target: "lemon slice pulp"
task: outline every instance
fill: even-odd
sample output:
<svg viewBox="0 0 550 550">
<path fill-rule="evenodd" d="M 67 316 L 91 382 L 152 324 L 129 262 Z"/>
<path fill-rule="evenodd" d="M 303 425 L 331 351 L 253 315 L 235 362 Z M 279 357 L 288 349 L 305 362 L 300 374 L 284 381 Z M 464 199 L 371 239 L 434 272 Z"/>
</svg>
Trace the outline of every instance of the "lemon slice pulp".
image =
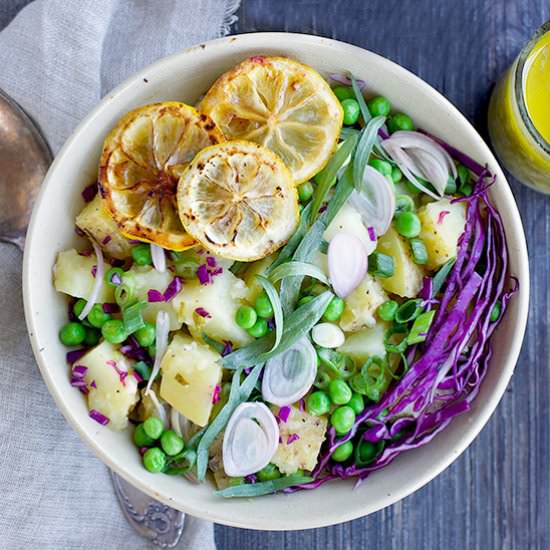
<svg viewBox="0 0 550 550">
<path fill-rule="evenodd" d="M 325 80 L 311 67 L 287 58 L 271 56 L 254 56 L 244 61 L 223 75 L 215 82 L 199 105 L 199 110 L 209 115 L 221 130 L 227 139 L 240 139 L 254 141 L 274 151 L 285 162 L 297 184 L 306 181 L 322 169 L 329 159 L 337 143 L 343 119 L 343 112 L 340 103 Z"/>
<path fill-rule="evenodd" d="M 179 214 L 184 227 L 191 236 L 216 255 L 240 261 L 252 261 L 265 257 L 284 244 L 296 230 L 299 216 L 298 198 L 292 177 L 282 161 L 273 152 L 252 142 L 232 141 L 208 147 L 197 154 L 180 179 L 177 194 Z"/>
<path fill-rule="evenodd" d="M 102 196 L 121 232 L 127 237 L 154 243 L 166 249 L 182 250 L 195 244 L 194 240 L 184 229 L 177 214 L 176 193 L 178 180 L 187 165 L 200 149 L 223 141 L 223 135 L 209 117 L 182 103 L 174 102 L 165 102 L 141 107 L 130 112 L 121 119 L 105 140 L 99 168 L 99 183 Z"/>
</svg>

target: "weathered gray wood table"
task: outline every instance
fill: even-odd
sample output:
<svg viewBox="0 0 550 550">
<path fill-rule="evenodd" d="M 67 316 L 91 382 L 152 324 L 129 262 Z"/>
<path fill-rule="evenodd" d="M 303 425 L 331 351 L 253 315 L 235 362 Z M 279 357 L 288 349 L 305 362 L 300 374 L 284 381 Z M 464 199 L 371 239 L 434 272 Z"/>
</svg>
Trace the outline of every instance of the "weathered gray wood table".
<svg viewBox="0 0 550 550">
<path fill-rule="evenodd" d="M 541 550 L 550 548 L 550 331 L 550 199 L 535 193 L 510 180 L 521 211 L 529 243 L 532 290 L 529 326 L 520 361 L 510 386 L 492 419 L 470 448 L 443 474 L 412 496 L 388 509 L 366 518 L 330 528 L 288 533 L 268 533 L 217 527 L 216 538 L 220 549 L 314 549 L 425 550 L 502 549 Z M 550 16 L 550 0 L 243 0 L 233 32 L 287 31 L 317 34 L 349 42 L 384 55 L 411 70 L 447 96 L 486 135 L 486 107 L 492 83 L 509 64 L 533 31 Z M 0 29 L 4 26 L 30 0 L 0 0 Z"/>
</svg>

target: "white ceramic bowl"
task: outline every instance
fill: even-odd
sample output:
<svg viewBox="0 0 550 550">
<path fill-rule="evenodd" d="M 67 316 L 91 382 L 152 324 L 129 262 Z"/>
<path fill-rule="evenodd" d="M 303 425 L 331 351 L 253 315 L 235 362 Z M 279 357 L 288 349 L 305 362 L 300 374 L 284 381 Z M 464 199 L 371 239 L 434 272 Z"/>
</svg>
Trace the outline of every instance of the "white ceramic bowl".
<svg viewBox="0 0 550 550">
<path fill-rule="evenodd" d="M 45 381 L 59 408 L 82 439 L 104 463 L 141 490 L 170 505 L 193 515 L 230 525 L 255 529 L 285 530 L 310 528 L 333 524 L 369 514 L 393 503 L 419 489 L 453 462 L 482 429 L 497 405 L 510 379 L 520 350 L 527 318 L 529 283 L 527 250 L 521 220 L 509 186 L 492 153 L 471 125 L 450 102 L 419 78 L 394 63 L 363 49 L 329 39 L 297 34 L 261 33 L 224 38 L 183 51 L 160 61 L 138 73 L 105 97 L 78 127 L 57 156 L 46 177 L 36 204 L 28 234 L 24 260 L 23 280 L 26 318 L 34 352 Z M 365 80 L 369 89 L 388 97 L 394 107 L 410 114 L 418 125 L 438 135 L 489 167 L 498 176 L 491 195 L 504 220 L 510 255 L 510 270 L 520 281 L 520 291 L 512 300 L 504 320 L 493 338 L 494 354 L 488 374 L 470 412 L 455 419 L 451 425 L 426 446 L 404 454 L 388 467 L 372 476 L 356 490 L 352 490 L 353 481 L 334 481 L 312 491 L 250 499 L 225 500 L 214 496 L 210 484 L 195 486 L 181 478 L 150 474 L 143 467 L 127 432 L 117 434 L 89 419 L 83 397 L 70 386 L 64 348 L 58 341 L 58 329 L 66 319 L 66 298 L 54 291 L 50 272 L 57 252 L 74 244 L 74 216 L 82 208 L 81 189 L 96 178 L 98 160 L 104 137 L 120 116 L 136 106 L 158 101 L 179 100 L 193 104 L 220 74 L 248 56 L 261 53 L 290 56 L 311 65 L 324 74 L 348 71 Z"/>
</svg>

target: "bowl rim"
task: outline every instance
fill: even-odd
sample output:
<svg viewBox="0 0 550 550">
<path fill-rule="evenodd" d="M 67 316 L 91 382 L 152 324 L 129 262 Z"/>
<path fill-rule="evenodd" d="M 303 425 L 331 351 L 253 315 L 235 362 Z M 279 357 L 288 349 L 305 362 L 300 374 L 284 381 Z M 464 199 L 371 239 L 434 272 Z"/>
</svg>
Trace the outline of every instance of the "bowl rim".
<svg viewBox="0 0 550 550">
<path fill-rule="evenodd" d="M 442 94 L 418 76 L 400 65 L 367 49 L 334 39 L 299 33 L 273 32 L 258 32 L 226 36 L 186 48 L 163 58 L 135 73 L 107 94 L 77 126 L 56 155 L 43 182 L 35 203 L 28 230 L 24 253 L 22 281 L 25 319 L 34 355 L 44 380 L 60 411 L 85 444 L 106 465 L 127 481 L 145 493 L 169 506 L 176 506 L 184 512 L 221 524 L 238 527 L 269 530 L 307 529 L 327 526 L 355 519 L 378 511 L 399 501 L 415 492 L 436 477 L 461 455 L 483 429 L 499 403 L 514 371 L 523 342 L 527 322 L 529 301 L 529 267 L 526 241 L 522 221 L 509 184 L 489 147 L 466 117 Z M 480 153 L 495 166 L 497 178 L 502 182 L 502 200 L 509 210 L 510 224 L 515 228 L 518 247 L 517 253 L 519 269 L 516 275 L 521 283 L 521 292 L 515 297 L 518 301 L 514 335 L 505 367 L 498 379 L 485 406 L 471 421 L 475 427 L 459 440 L 456 445 L 437 458 L 417 479 L 389 495 L 381 497 L 379 506 L 367 513 L 359 507 L 322 516 L 304 524 L 295 519 L 289 527 L 280 521 L 258 523 L 252 518 L 233 517 L 229 514 L 221 516 L 204 508 L 197 514 L 195 509 L 182 501 L 176 502 L 156 490 L 153 485 L 127 471 L 114 462 L 103 447 L 88 437 L 77 418 L 64 402 L 63 395 L 56 388 L 53 373 L 48 367 L 40 352 L 36 332 L 39 325 L 34 316 L 31 294 L 31 251 L 34 236 L 39 229 L 35 222 L 50 180 L 54 178 L 58 167 L 63 161 L 67 151 L 86 132 L 89 125 L 99 117 L 111 100 L 139 83 L 142 79 L 194 51 L 221 48 L 237 39 L 259 49 L 278 46 L 286 41 L 302 41 L 312 45 L 329 44 L 344 53 L 367 54 L 375 57 L 395 72 L 412 81 L 432 100 L 453 112 Z"/>
</svg>

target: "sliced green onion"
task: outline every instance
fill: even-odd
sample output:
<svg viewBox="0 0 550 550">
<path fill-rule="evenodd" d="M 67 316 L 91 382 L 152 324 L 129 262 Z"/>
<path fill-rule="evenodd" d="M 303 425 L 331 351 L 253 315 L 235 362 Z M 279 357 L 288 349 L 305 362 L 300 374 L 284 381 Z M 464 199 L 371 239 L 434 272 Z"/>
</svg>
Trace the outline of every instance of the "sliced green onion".
<svg viewBox="0 0 550 550">
<path fill-rule="evenodd" d="M 431 310 L 421 314 L 416 318 L 410 331 L 407 337 L 407 344 L 411 345 L 423 342 L 426 338 L 431 325 L 435 314 L 435 310 Z"/>
<path fill-rule="evenodd" d="M 331 292 L 327 291 L 298 308 L 286 318 L 280 344 L 276 350 L 268 351 L 273 348 L 274 337 L 273 333 L 264 336 L 222 358 L 224 369 L 234 369 L 248 367 L 263 362 L 288 349 L 305 334 L 309 332 L 322 316 L 328 304 L 335 295 Z"/>
<path fill-rule="evenodd" d="M 419 299 L 412 299 L 407 301 L 400 305 L 395 315 L 395 321 L 400 324 L 404 324 L 413 320 L 417 318 L 421 314 L 422 310 L 421 303 L 423 302 Z"/>
<path fill-rule="evenodd" d="M 377 402 L 381 398 L 383 391 L 387 388 L 388 380 L 387 372 L 389 368 L 386 360 L 378 356 L 370 356 L 363 366 L 360 373 L 351 378 L 350 383 L 353 390 L 360 394 L 365 395 L 371 400 Z"/>
<path fill-rule="evenodd" d="M 308 276 L 320 281 L 326 285 L 329 284 L 326 276 L 320 268 L 310 263 L 298 261 L 291 261 L 279 266 L 271 272 L 269 278 L 273 284 L 280 280 L 290 276 Z"/>
<path fill-rule="evenodd" d="M 409 195 L 401 194 L 396 196 L 396 212 L 413 212 L 415 209 L 415 204 L 413 199 Z"/>
<path fill-rule="evenodd" d="M 116 302 L 122 310 L 134 301 L 135 299 L 133 288 L 133 286 L 124 282 L 117 286 L 114 291 L 114 297 Z"/>
<path fill-rule="evenodd" d="M 192 449 L 186 449 L 174 457 L 169 458 L 166 466 L 162 473 L 169 475 L 184 475 L 190 472 L 197 460 L 197 453 Z"/>
<path fill-rule="evenodd" d="M 245 497 L 252 497 L 270 494 L 291 486 L 304 484 L 313 480 L 312 477 L 301 474 L 293 474 L 268 481 L 242 484 L 215 492 L 215 495 L 226 498 Z"/>
<path fill-rule="evenodd" d="M 356 371 L 356 365 L 352 358 L 344 354 L 333 349 L 324 348 L 320 348 L 317 353 L 321 363 L 320 370 L 325 368 L 335 375 L 335 377 L 346 379 L 350 378 Z"/>
<path fill-rule="evenodd" d="M 270 301 L 272 306 L 275 324 L 275 340 L 270 352 L 274 352 L 280 344 L 283 332 L 283 312 L 281 302 L 277 291 L 271 282 L 266 278 L 260 275 L 255 275 L 266 293 Z M 283 264 L 283 267 L 289 264 Z"/>
<path fill-rule="evenodd" d="M 441 267 L 432 280 L 432 293 L 431 298 L 434 298 L 438 294 L 446 280 L 457 258 L 451 258 Z"/>
<path fill-rule="evenodd" d="M 311 203 L 312 205 L 309 214 L 309 224 L 312 225 L 315 221 L 322 203 L 326 200 L 328 192 L 336 182 L 338 176 L 342 169 L 347 163 L 357 144 L 358 138 L 358 134 L 353 134 L 345 139 L 333 155 L 322 172 L 319 183 L 316 189 Z"/>
<path fill-rule="evenodd" d="M 263 364 L 257 364 L 241 385 L 240 380 L 242 369 L 236 370 L 233 376 L 229 397 L 227 402 L 213 421 L 205 429 L 200 438 L 197 448 L 197 476 L 199 481 L 203 481 L 206 474 L 208 462 L 208 451 L 211 445 L 219 434 L 225 427 L 234 411 L 239 405 L 247 400 L 255 387 L 263 368 Z M 187 445 L 191 447 L 191 442 Z"/>
<path fill-rule="evenodd" d="M 105 275 L 105 282 L 110 286 L 115 288 L 120 285 L 124 276 L 124 270 L 118 267 L 111 267 Z M 115 276 L 120 282 L 112 282 Z"/>
<path fill-rule="evenodd" d="M 376 276 L 383 278 L 388 278 L 394 275 L 394 261 L 393 257 L 379 252 L 374 252 L 369 256 L 368 261 L 368 272 Z"/>
<path fill-rule="evenodd" d="M 126 331 L 129 335 L 144 327 L 145 323 L 141 312 L 146 303 L 142 302 L 138 302 L 134 304 L 129 306 L 122 309 L 122 318 Z"/>
<path fill-rule="evenodd" d="M 356 99 L 359 104 L 361 111 L 362 116 L 365 124 L 369 122 L 372 117 L 369 110 L 364 97 L 360 89 L 354 76 L 350 75 L 351 80 L 352 84 L 352 88 Z"/>
<path fill-rule="evenodd" d="M 417 238 L 413 238 L 408 242 L 410 243 L 413 260 L 416 264 L 423 265 L 427 263 L 428 259 L 428 252 L 423 240 Z"/>
<path fill-rule="evenodd" d="M 394 325 L 385 331 L 384 336 L 384 345 L 386 352 L 391 353 L 395 353 L 399 354 L 404 352 L 408 346 L 407 339 L 408 330 L 406 326 L 402 325 Z M 396 342 L 394 336 L 401 336 L 401 338 Z"/>
</svg>

